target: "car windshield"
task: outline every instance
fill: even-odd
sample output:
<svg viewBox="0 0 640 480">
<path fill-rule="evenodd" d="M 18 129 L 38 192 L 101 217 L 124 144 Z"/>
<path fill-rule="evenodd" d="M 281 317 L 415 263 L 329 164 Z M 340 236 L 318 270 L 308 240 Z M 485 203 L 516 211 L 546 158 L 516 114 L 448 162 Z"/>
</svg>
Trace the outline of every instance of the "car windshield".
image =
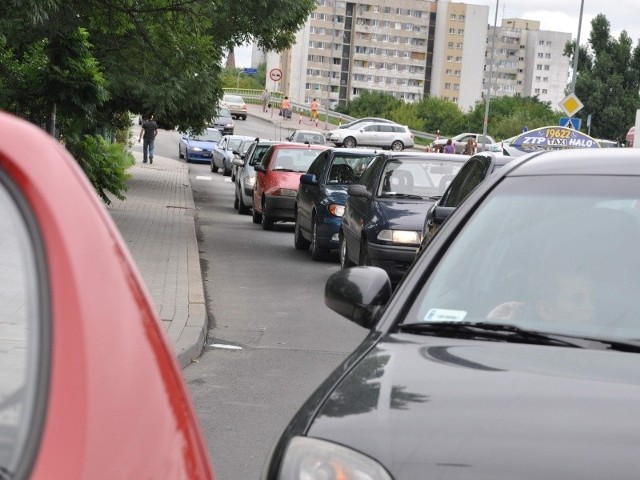
<svg viewBox="0 0 640 480">
<path fill-rule="evenodd" d="M 277 150 L 272 169 L 275 170 L 281 170 L 297 172 L 306 172 L 313 161 L 321 151 L 306 149 L 294 149 L 288 148 Z"/>
<path fill-rule="evenodd" d="M 428 160 L 413 158 L 395 159 L 386 164 L 382 175 L 377 194 L 381 197 L 392 197 L 400 195 L 412 195 L 426 198 L 441 195 L 464 163 L 441 159 Z"/>
<path fill-rule="evenodd" d="M 534 331 L 594 339 L 616 339 L 622 341 L 640 341 L 640 248 L 640 177 L 604 176 L 590 178 L 565 176 L 505 178 L 476 210 L 445 252 L 407 314 L 403 324 L 496 322 Z"/>
<path fill-rule="evenodd" d="M 342 155 L 339 154 L 334 156 L 329 171 L 329 175 L 327 183 L 332 184 L 348 184 L 355 183 L 374 157 L 374 154 L 364 156 Z"/>
<path fill-rule="evenodd" d="M 293 137 L 293 141 L 303 143 L 318 144 L 322 145 L 326 143 L 323 135 L 318 133 L 301 132 L 297 132 Z"/>
<path fill-rule="evenodd" d="M 225 101 L 231 103 L 244 103 L 244 101 L 241 96 L 228 95 L 224 97 L 224 99 Z"/>
<path fill-rule="evenodd" d="M 218 118 L 223 117 L 231 117 L 231 115 L 230 111 L 226 108 L 220 107 L 218 110 Z"/>
<path fill-rule="evenodd" d="M 217 130 L 207 130 L 199 134 L 192 135 L 192 140 L 201 141 L 218 142 L 222 137 L 221 133 Z"/>
<path fill-rule="evenodd" d="M 238 151 L 242 141 L 241 139 L 229 139 L 228 143 L 229 149 L 234 151 Z"/>
</svg>

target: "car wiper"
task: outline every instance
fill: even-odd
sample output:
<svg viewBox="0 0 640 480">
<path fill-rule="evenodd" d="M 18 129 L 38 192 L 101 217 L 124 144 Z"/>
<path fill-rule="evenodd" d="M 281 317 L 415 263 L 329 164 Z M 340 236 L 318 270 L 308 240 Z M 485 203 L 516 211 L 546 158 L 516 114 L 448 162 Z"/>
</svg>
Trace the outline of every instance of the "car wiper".
<svg viewBox="0 0 640 480">
<path fill-rule="evenodd" d="M 428 197 L 430 200 L 434 200 L 436 201 L 441 199 L 442 197 L 442 195 L 433 195 Z"/>
<path fill-rule="evenodd" d="M 387 192 L 383 194 L 380 196 L 385 197 L 395 197 L 399 198 L 416 199 L 422 200 L 422 199 L 426 198 L 420 195 L 403 193 L 395 192 Z"/>
<path fill-rule="evenodd" d="M 296 172 L 295 170 L 287 168 L 283 168 L 277 167 L 278 168 L 274 168 L 273 171 L 280 172 Z"/>
<path fill-rule="evenodd" d="M 399 330 L 406 332 L 428 334 L 452 336 L 458 338 L 486 338 L 502 341 L 579 348 L 587 348 L 578 342 L 572 342 L 558 338 L 556 335 L 529 330 L 510 324 L 487 322 L 465 322 L 452 321 L 448 322 L 419 322 L 399 325 Z"/>
</svg>

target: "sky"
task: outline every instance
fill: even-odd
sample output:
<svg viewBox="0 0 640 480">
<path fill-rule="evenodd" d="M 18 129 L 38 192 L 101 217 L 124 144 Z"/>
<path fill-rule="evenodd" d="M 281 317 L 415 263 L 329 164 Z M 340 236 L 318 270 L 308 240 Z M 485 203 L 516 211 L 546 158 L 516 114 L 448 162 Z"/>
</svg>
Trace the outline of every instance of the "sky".
<svg viewBox="0 0 640 480">
<path fill-rule="evenodd" d="M 498 15 L 497 24 L 500 25 L 502 18 L 520 18 L 540 21 L 542 30 L 565 32 L 571 33 L 573 39 L 577 37 L 581 4 L 583 2 L 582 24 L 580 34 L 580 44 L 585 45 L 589 37 L 591 20 L 597 15 L 601 13 L 605 15 L 609 21 L 612 35 L 617 39 L 622 30 L 626 30 L 633 41 L 635 47 L 640 39 L 640 0 L 473 0 L 469 0 L 463 3 L 489 6 L 488 25 L 494 25 L 496 5 L 498 5 Z M 251 47 L 236 47 L 235 58 L 237 68 L 246 68 L 251 66 Z"/>
</svg>

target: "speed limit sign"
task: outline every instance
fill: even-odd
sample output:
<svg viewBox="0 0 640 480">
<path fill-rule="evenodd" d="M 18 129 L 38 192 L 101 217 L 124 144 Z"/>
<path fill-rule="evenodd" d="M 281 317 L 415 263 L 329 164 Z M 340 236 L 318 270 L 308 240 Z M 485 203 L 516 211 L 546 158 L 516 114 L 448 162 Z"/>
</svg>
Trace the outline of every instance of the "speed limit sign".
<svg viewBox="0 0 640 480">
<path fill-rule="evenodd" d="M 272 68 L 269 73 L 270 79 L 274 81 L 275 82 L 279 82 L 282 77 L 282 72 L 281 70 L 277 68 Z"/>
</svg>

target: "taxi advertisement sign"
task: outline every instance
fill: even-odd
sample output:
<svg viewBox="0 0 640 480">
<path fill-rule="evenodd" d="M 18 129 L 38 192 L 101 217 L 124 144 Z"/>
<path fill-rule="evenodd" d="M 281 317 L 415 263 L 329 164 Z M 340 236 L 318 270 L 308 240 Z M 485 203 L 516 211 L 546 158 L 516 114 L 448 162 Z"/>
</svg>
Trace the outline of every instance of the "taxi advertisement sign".
<svg viewBox="0 0 640 480">
<path fill-rule="evenodd" d="M 589 136 L 571 128 L 556 126 L 549 126 L 527 131 L 518 136 L 509 144 L 508 153 L 511 155 L 522 155 L 520 154 L 544 150 L 551 150 L 575 148 L 600 148 L 600 144 L 596 140 Z"/>
</svg>

